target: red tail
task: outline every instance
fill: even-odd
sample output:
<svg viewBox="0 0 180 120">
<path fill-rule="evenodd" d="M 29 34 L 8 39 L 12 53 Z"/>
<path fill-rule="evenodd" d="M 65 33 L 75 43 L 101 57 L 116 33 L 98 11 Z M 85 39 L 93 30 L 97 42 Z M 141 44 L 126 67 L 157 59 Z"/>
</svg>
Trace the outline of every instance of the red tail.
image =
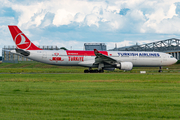
<svg viewBox="0 0 180 120">
<path fill-rule="evenodd" d="M 10 25 L 8 26 L 11 33 L 13 39 L 15 43 L 17 48 L 19 49 L 32 50 L 43 50 L 39 48 L 32 43 L 18 27 L 14 25 Z"/>
</svg>

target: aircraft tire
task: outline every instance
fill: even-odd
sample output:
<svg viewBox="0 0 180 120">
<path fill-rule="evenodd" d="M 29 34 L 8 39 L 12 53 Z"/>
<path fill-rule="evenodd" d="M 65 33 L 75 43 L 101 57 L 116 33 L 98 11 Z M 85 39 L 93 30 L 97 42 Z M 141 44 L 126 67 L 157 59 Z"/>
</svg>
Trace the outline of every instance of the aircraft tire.
<svg viewBox="0 0 180 120">
<path fill-rule="evenodd" d="M 90 71 L 86 69 L 85 68 L 84 73 L 88 73 Z"/>
<path fill-rule="evenodd" d="M 97 72 L 102 73 L 104 72 L 104 70 L 100 70 Z"/>
<path fill-rule="evenodd" d="M 95 68 L 94 73 L 98 73 L 98 70 L 96 69 Z"/>
</svg>

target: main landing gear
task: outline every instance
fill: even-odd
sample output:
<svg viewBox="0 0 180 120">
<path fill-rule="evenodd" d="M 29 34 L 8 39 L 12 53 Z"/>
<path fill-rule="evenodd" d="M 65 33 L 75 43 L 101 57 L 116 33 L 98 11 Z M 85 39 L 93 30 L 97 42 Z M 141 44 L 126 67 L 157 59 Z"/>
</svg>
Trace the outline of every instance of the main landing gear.
<svg viewBox="0 0 180 120">
<path fill-rule="evenodd" d="M 90 67 L 89 69 L 85 69 L 84 72 L 85 73 L 103 73 L 105 71 L 102 69 L 100 70 L 96 69 L 92 70 Z"/>
<path fill-rule="evenodd" d="M 162 67 L 160 65 L 159 70 L 158 72 L 162 72 Z"/>
</svg>

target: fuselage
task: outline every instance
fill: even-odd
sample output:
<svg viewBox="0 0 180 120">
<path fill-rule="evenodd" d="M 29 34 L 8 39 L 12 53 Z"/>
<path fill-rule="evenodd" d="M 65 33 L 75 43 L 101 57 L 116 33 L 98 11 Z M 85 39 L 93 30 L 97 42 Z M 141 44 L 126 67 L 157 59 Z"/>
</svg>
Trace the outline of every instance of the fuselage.
<svg viewBox="0 0 180 120">
<path fill-rule="evenodd" d="M 160 67 L 159 73 L 160 71 L 161 73 L 161 66 L 169 65 L 174 64 L 177 60 L 172 56 L 168 54 L 159 52 L 145 52 L 141 51 L 137 52 L 133 51 L 99 51 L 95 48 L 94 51 L 72 50 L 44 50 L 38 47 L 31 42 L 27 37 L 17 26 L 13 25 L 8 25 L 9 29 L 13 39 L 16 45 L 16 49 L 11 51 L 13 53 L 17 54 L 22 55 L 33 60 L 45 63 L 54 65 L 67 66 L 78 66 L 89 67 L 89 69 L 84 70 L 85 73 L 92 72 L 104 72 L 104 70 L 113 70 L 116 68 L 123 70 L 132 70 L 133 66 L 147 67 L 149 66 L 156 67 L 154 66 Z M 99 68 L 94 70 L 90 68 Z"/>
<path fill-rule="evenodd" d="M 95 56 L 94 51 L 87 51 L 67 50 L 29 50 L 30 54 L 28 57 L 29 58 L 33 60 L 45 63 L 54 65 L 67 66 L 76 66 L 93 67 L 95 68 L 99 66 L 93 63 L 95 63 L 96 54 Z M 168 54 L 160 52 L 146 52 L 140 51 L 142 52 L 128 51 L 101 51 L 99 52 L 118 61 L 119 62 L 132 62 L 133 66 L 136 67 L 136 66 L 143 67 L 156 67 L 169 65 L 173 64 L 177 61 L 175 58 Z M 114 67 L 108 64 L 104 63 L 106 68 L 111 68 Z M 16 53 L 16 52 L 11 51 L 11 52 Z"/>
</svg>

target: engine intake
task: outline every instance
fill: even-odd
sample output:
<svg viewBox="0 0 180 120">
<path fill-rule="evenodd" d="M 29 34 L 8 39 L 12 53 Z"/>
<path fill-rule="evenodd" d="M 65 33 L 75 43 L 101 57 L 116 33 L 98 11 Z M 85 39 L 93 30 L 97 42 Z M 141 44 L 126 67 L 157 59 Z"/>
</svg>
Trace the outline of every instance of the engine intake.
<svg viewBox="0 0 180 120">
<path fill-rule="evenodd" d="M 131 70 L 132 70 L 133 66 L 132 62 L 121 62 L 116 64 L 116 68 L 118 68 L 122 70 L 128 70 L 126 71 Z"/>
</svg>

